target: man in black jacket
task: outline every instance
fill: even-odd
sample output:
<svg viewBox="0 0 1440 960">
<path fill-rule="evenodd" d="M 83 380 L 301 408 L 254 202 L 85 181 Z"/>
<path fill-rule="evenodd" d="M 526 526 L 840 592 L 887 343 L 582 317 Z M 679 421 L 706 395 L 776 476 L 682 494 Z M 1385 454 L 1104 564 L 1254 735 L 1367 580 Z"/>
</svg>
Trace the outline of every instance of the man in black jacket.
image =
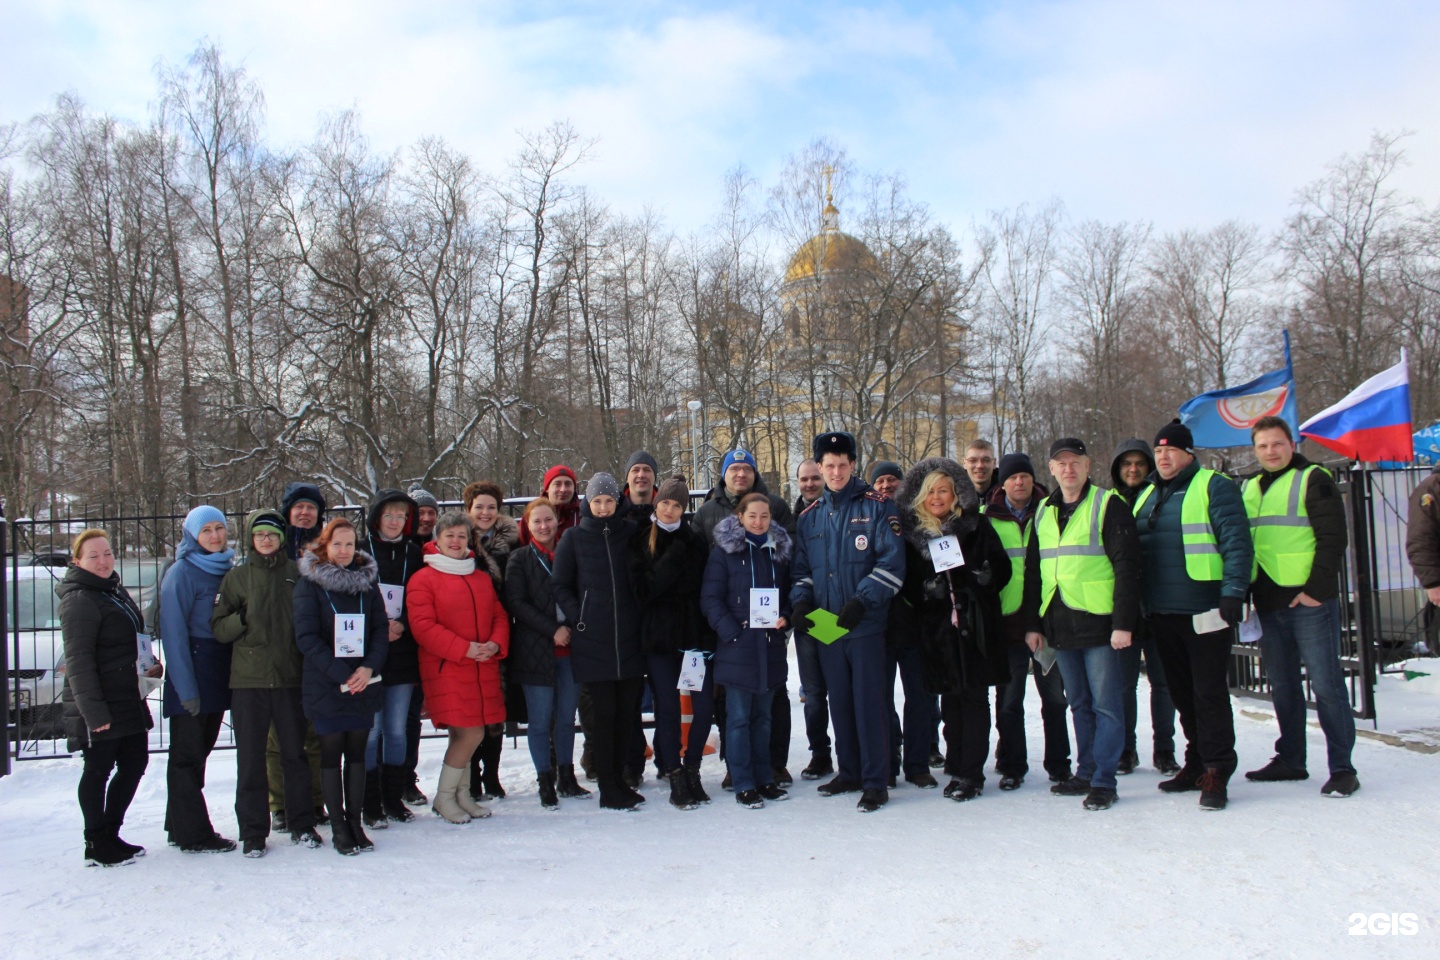
<svg viewBox="0 0 1440 960">
<path fill-rule="evenodd" d="M 1033 652 L 1045 636 L 1056 653 L 1076 731 L 1077 775 L 1050 788 L 1059 796 L 1083 796 L 1086 810 L 1106 810 L 1116 801 L 1116 770 L 1124 742 L 1121 651 L 1129 646 L 1140 614 L 1141 554 L 1133 516 L 1123 499 L 1089 482 L 1090 461 L 1083 441 L 1064 437 L 1052 443 L 1049 465 L 1058 487 L 1038 508 L 1034 535 L 1027 550 L 1024 609 L 1032 628 L 1025 640 Z"/>
<path fill-rule="evenodd" d="M 1355 728 L 1340 658 L 1339 576 L 1348 543 L 1343 500 L 1329 473 L 1297 452 L 1289 424 L 1277 417 L 1264 417 L 1252 426 L 1252 441 L 1262 472 L 1246 481 L 1243 494 L 1255 547 L 1256 565 L 1250 594 L 1260 618 L 1262 662 L 1270 682 L 1280 735 L 1275 745 L 1276 755 L 1265 767 L 1246 773 L 1247 780 L 1266 782 L 1306 779 L 1306 706 L 1300 668 L 1303 661 L 1327 743 L 1330 776 L 1321 791 L 1327 797 L 1348 797 L 1360 788 L 1352 762 Z"/>
<path fill-rule="evenodd" d="M 814 459 L 808 458 L 801 462 L 797 470 L 797 482 L 800 492 L 795 502 L 792 513 L 796 517 L 813 503 L 820 498 L 823 490 L 824 482 L 818 463 Z"/>
</svg>

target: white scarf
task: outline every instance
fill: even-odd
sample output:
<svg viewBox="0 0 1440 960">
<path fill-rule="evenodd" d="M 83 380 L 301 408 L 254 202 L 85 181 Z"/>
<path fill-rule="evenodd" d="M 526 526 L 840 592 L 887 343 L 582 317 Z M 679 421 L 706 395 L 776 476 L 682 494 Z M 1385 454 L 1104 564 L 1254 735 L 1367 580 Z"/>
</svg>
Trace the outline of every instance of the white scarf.
<svg viewBox="0 0 1440 960">
<path fill-rule="evenodd" d="M 671 524 L 668 524 L 660 521 L 657 516 L 654 520 L 655 524 L 661 529 L 667 532 L 674 532 L 678 530 L 683 520 L 678 520 Z"/>
<path fill-rule="evenodd" d="M 440 553 L 429 553 L 424 556 L 424 561 L 439 572 L 461 576 L 469 575 L 475 571 L 476 567 L 475 560 L 473 556 L 462 559 L 456 559 Z"/>
</svg>

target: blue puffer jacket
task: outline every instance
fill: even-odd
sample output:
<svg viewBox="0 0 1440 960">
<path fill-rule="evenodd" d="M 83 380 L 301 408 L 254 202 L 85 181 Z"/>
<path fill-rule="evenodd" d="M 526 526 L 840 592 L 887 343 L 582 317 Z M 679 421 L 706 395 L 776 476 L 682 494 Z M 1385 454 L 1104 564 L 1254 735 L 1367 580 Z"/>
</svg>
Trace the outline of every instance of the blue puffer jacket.
<svg viewBox="0 0 1440 960">
<path fill-rule="evenodd" d="M 904 583 L 905 557 L 899 514 L 893 501 L 870 490 L 864 481 L 854 476 L 846 487 L 837 493 L 827 488 L 797 521 L 791 602 L 793 606 L 810 605 L 838 614 L 847 601 L 858 597 L 866 608 L 865 617 L 850 633 L 856 636 L 879 636 L 885 633 L 890 602 Z"/>
<path fill-rule="evenodd" d="M 783 684 L 787 679 L 786 634 L 784 630 L 749 628 L 750 588 L 778 588 L 780 595 L 780 617 L 790 617 L 789 593 L 792 540 L 780 524 L 772 522 L 765 546 L 758 547 L 749 540 L 739 520 L 733 516 L 721 520 L 713 530 L 715 545 L 705 569 L 700 606 L 719 639 L 714 664 L 716 684 L 759 694 Z"/>
<path fill-rule="evenodd" d="M 1218 473 L 1211 478 L 1209 516 L 1223 562 L 1222 581 L 1194 581 L 1186 572 L 1181 527 L 1181 509 L 1186 491 L 1200 467 L 1197 460 L 1186 467 L 1170 481 L 1163 481 L 1156 472 L 1147 479 L 1155 488 L 1137 514 L 1136 523 L 1144 556 L 1143 606 L 1146 614 L 1198 614 L 1217 608 L 1221 596 L 1243 599 L 1248 591 L 1253 559 L 1253 541 L 1239 486 L 1232 480 Z"/>
<path fill-rule="evenodd" d="M 165 572 L 160 592 L 159 620 L 165 663 L 165 679 L 162 708 L 164 718 L 184 714 L 183 701 L 200 698 L 200 713 L 222 713 L 230 708 L 230 673 L 232 646 L 216 641 L 211 625 L 211 619 L 224 575 L 208 572 L 195 564 L 191 558 L 205 551 L 188 531 L 176 551 L 176 560 Z"/>
<path fill-rule="evenodd" d="M 296 644 L 303 656 L 302 700 L 306 716 L 319 726 L 324 725 L 331 732 L 368 727 L 374 714 L 384 705 L 383 671 L 389 651 L 388 620 L 378 584 L 378 567 L 372 556 L 357 550 L 349 567 L 344 568 L 317 559 L 313 552 L 304 552 L 299 563 L 300 578 L 293 590 L 293 612 Z M 335 617 L 352 613 L 365 615 L 364 655 L 360 657 L 335 657 Z M 340 686 L 362 665 L 382 677 L 357 695 L 341 691 Z"/>
</svg>

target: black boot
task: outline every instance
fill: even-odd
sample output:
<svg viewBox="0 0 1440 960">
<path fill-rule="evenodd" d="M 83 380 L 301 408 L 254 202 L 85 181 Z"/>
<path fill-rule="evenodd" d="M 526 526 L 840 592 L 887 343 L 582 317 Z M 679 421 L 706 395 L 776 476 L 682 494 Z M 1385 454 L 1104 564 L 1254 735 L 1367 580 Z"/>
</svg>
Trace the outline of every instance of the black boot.
<svg viewBox="0 0 1440 960">
<path fill-rule="evenodd" d="M 358 854 L 347 820 L 341 813 L 344 809 L 344 787 L 341 770 L 337 768 L 322 768 L 321 774 L 322 788 L 325 798 L 325 804 L 331 815 L 332 844 L 337 853 L 348 856 Z"/>
<path fill-rule="evenodd" d="M 412 822 L 415 818 L 404 802 L 404 794 L 407 787 L 412 784 L 412 775 L 408 768 L 398 765 L 383 765 L 380 770 L 381 778 L 380 786 L 382 807 L 388 819 L 403 823 Z"/>
<path fill-rule="evenodd" d="M 420 790 L 417 772 L 413 768 L 405 767 L 407 779 L 403 792 L 403 799 L 406 804 L 414 806 L 426 806 L 429 801 L 426 795 Z"/>
<path fill-rule="evenodd" d="M 664 775 L 670 786 L 670 804 L 681 810 L 694 810 L 700 805 L 691 793 L 687 777 L 683 768 L 678 768 Z"/>
<path fill-rule="evenodd" d="M 367 773 L 362 764 L 347 764 L 345 771 L 345 797 L 344 818 L 348 824 L 355 847 L 359 852 L 369 852 L 375 848 L 363 829 L 363 809 L 367 780 Z"/>
<path fill-rule="evenodd" d="M 129 864 L 134 862 L 134 856 L 116 846 L 111 837 L 110 830 L 106 829 L 86 830 L 84 834 L 85 838 L 84 858 L 87 866 L 96 865 L 107 867 Z"/>
<path fill-rule="evenodd" d="M 1187 760 L 1185 764 L 1173 778 L 1160 782 L 1157 786 L 1162 792 L 1173 793 L 1194 791 L 1201 789 L 1199 782 L 1204 772 L 1202 767 Z"/>
<path fill-rule="evenodd" d="M 712 802 L 711 798 L 704 789 L 698 768 L 683 767 L 691 796 L 697 803 L 706 804 Z"/>
<path fill-rule="evenodd" d="M 483 762 L 482 784 L 484 795 L 481 800 L 502 799 L 507 795 L 499 781 L 499 766 L 503 745 L 503 733 L 492 734 L 487 732 L 478 750 Z"/>
<path fill-rule="evenodd" d="M 362 809 L 364 825 L 374 829 L 386 829 L 388 825 L 388 820 L 383 806 L 380 779 L 380 769 L 366 770 Z"/>
<path fill-rule="evenodd" d="M 575 775 L 574 764 L 565 764 L 557 766 L 557 787 L 559 796 L 568 799 L 584 799 L 592 796 L 591 791 L 579 785 Z"/>
<path fill-rule="evenodd" d="M 119 835 L 120 824 L 115 824 L 108 827 L 111 840 L 118 849 L 132 857 L 142 857 L 146 855 L 146 851 L 143 846 L 127 843 Z"/>
<path fill-rule="evenodd" d="M 606 775 L 601 777 L 599 781 L 600 791 L 600 805 L 602 809 L 632 812 L 638 809 L 639 803 L 630 792 L 625 789 L 623 783 L 612 775 Z"/>
<path fill-rule="evenodd" d="M 556 774 L 553 769 L 539 772 L 537 776 L 541 806 L 547 809 L 558 809 L 558 798 L 556 788 Z"/>
</svg>

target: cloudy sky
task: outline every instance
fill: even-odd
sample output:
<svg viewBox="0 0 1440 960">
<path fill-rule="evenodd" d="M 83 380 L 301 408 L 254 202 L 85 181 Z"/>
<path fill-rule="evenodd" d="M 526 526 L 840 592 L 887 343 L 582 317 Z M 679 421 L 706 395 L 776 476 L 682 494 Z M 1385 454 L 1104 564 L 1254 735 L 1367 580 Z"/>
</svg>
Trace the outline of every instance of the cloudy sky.
<svg viewBox="0 0 1440 960">
<path fill-rule="evenodd" d="M 1241 217 L 1273 229 L 1283 221 L 1294 192 L 1342 153 L 1363 151 L 1372 131 L 1413 131 L 1399 185 L 1430 204 L 1440 200 L 1440 9 L 1432 0 L 1266 0 L 889 3 L 486 2 L 272 0 L 161 2 L 130 0 L 0 0 L 6 40 L 0 63 L 0 122 L 25 120 L 71 89 L 95 109 L 142 121 L 155 97 L 156 63 L 180 64 L 204 37 L 216 42 L 261 84 L 268 102 L 268 139 L 281 147 L 306 142 L 324 113 L 355 106 L 374 145 L 388 151 L 437 133 L 494 171 L 517 149 L 517 132 L 564 118 L 600 141 L 595 158 L 576 175 L 621 210 L 651 205 L 682 230 L 700 225 L 715 207 L 725 171 L 739 164 L 768 181 L 789 155 L 820 135 L 836 141 L 864 171 L 900 172 L 940 219 L 960 228 L 987 210 L 1060 197 L 1073 217 L 1152 221 L 1163 230 Z"/>
</svg>

